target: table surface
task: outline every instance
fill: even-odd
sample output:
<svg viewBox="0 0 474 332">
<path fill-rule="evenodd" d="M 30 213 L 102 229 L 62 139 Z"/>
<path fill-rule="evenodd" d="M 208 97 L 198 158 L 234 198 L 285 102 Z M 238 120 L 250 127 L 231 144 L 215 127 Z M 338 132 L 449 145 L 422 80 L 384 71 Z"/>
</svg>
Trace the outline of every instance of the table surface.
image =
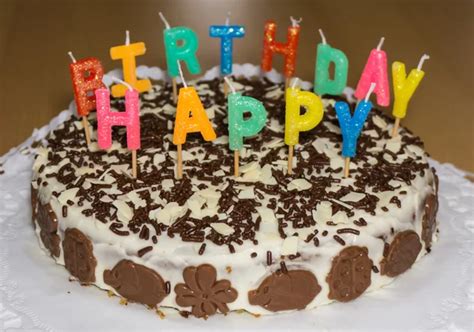
<svg viewBox="0 0 474 332">
<path fill-rule="evenodd" d="M 219 63 L 219 41 L 208 37 L 208 25 L 224 23 L 227 12 L 231 11 L 231 21 L 246 26 L 246 37 L 234 43 L 234 62 L 259 64 L 262 49 L 263 27 L 266 19 L 273 19 L 279 24 L 278 39 L 284 39 L 290 15 L 303 18 L 297 62 L 297 76 L 309 81 L 313 81 L 316 45 L 321 41 L 317 29 L 323 28 L 329 43 L 345 52 L 350 60 L 349 86 L 356 85 L 370 50 L 375 47 L 382 35 L 386 38 L 384 49 L 388 52 L 389 63 L 398 60 L 405 62 L 408 69 L 416 66 L 421 55 L 427 52 L 432 58 L 423 66 L 427 74 L 413 97 L 403 124 L 422 137 L 429 153 L 437 160 L 452 163 L 466 170 L 474 171 L 474 150 L 471 145 L 474 141 L 473 84 L 473 63 L 474 1 L 441 1 L 437 0 L 385 1 L 366 0 L 339 2 L 328 0 L 241 0 L 237 1 L 193 0 L 153 1 L 137 0 L 103 1 L 91 0 L 75 1 L 33 0 L 29 1 L 0 0 L 0 155 L 27 138 L 35 127 L 40 127 L 68 106 L 72 93 L 68 67 L 69 59 L 66 53 L 70 50 L 78 57 L 95 56 L 101 59 L 106 71 L 122 66 L 119 62 L 110 60 L 109 47 L 124 44 L 124 30 L 130 29 L 132 41 L 145 41 L 148 53 L 137 59 L 137 63 L 165 68 L 165 61 L 162 34 L 163 26 L 158 16 L 158 11 L 163 11 L 171 25 L 185 25 L 194 29 L 200 37 L 199 60 L 204 70 Z M 274 64 L 277 69 L 282 68 L 282 61 L 277 57 Z"/>
</svg>

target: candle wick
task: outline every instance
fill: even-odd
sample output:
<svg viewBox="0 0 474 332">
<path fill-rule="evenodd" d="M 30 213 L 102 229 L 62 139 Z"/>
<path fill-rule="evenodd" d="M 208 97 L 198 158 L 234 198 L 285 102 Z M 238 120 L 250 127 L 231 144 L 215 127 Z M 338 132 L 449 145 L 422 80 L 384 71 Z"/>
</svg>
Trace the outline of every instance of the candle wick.
<svg viewBox="0 0 474 332">
<path fill-rule="evenodd" d="M 229 78 L 227 77 L 229 76 L 224 76 L 224 79 L 226 83 L 227 83 L 230 88 L 232 93 L 235 94 L 236 92 L 236 91 Z"/>
<path fill-rule="evenodd" d="M 166 29 L 170 29 L 170 25 L 166 19 L 161 11 L 160 10 L 159 15 L 160 17 L 166 28 Z"/>
<path fill-rule="evenodd" d="M 368 91 L 366 96 L 365 98 L 365 102 L 368 102 L 371 94 L 372 94 L 376 86 L 376 83 L 371 83 L 371 84 Z"/>
<path fill-rule="evenodd" d="M 377 46 L 377 51 L 380 51 L 383 45 L 385 38 L 386 37 L 382 37 L 380 40 L 378 45 Z"/>
<path fill-rule="evenodd" d="M 133 91 L 134 90 L 132 86 L 128 83 L 120 79 L 113 76 L 108 75 L 104 75 L 104 76 L 108 76 L 111 80 L 124 85 L 131 91 Z"/>
<path fill-rule="evenodd" d="M 76 63 L 77 62 L 72 52 L 70 51 L 67 53 L 71 59 L 73 63 Z"/>
<path fill-rule="evenodd" d="M 297 77 L 295 77 L 292 82 L 291 88 L 293 88 L 293 90 L 296 86 L 299 80 Z"/>
<path fill-rule="evenodd" d="M 423 54 L 420 59 L 419 63 L 417 67 L 417 70 L 420 71 L 422 70 L 423 63 L 427 60 L 431 58 L 430 57 L 428 54 Z"/>
<path fill-rule="evenodd" d="M 130 43 L 130 34 L 129 30 L 126 30 L 125 32 L 126 36 L 125 41 L 125 45 L 129 45 Z"/>
<path fill-rule="evenodd" d="M 302 17 L 298 18 L 300 19 L 295 19 L 291 16 L 290 15 L 291 24 L 292 22 L 292 27 L 298 27 L 299 25 L 302 21 Z"/>
<path fill-rule="evenodd" d="M 320 29 L 318 30 L 321 37 L 322 41 L 323 44 L 327 44 L 327 42 L 324 34 L 322 29 Z"/>
<path fill-rule="evenodd" d="M 231 11 L 229 11 L 228 10 L 227 15 L 225 22 L 225 25 L 228 26 L 230 25 L 230 21 Z"/>
<path fill-rule="evenodd" d="M 187 85 L 184 79 L 184 77 L 180 63 L 180 62 L 181 61 L 177 60 L 178 69 L 179 71 L 180 77 L 185 88 L 187 88 Z"/>
</svg>

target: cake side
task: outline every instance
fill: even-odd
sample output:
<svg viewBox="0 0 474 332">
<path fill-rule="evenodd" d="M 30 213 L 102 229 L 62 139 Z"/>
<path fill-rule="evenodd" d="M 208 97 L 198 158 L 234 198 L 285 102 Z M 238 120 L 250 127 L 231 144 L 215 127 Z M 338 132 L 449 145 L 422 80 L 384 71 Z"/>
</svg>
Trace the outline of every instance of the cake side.
<svg viewBox="0 0 474 332">
<path fill-rule="evenodd" d="M 130 156 L 124 146 L 125 134 L 123 129 L 114 129 L 114 145 L 110 151 L 99 151 L 94 144 L 88 152 L 85 146 L 80 122 L 74 118 L 67 121 L 48 138 L 48 146 L 40 150 L 33 168 L 32 196 L 33 218 L 41 245 L 60 264 L 65 265 L 72 275 L 83 283 L 94 284 L 137 303 L 170 307 L 202 317 L 221 312 L 243 309 L 256 314 L 310 308 L 336 300 L 345 302 L 389 283 L 429 250 L 436 237 L 437 183 L 419 139 L 402 128 L 398 139 L 390 139 L 388 120 L 377 109 L 371 112 L 359 141 L 358 154 L 351 162 L 351 179 L 343 178 L 340 132 L 333 108 L 334 98 L 324 98 L 325 113 L 323 121 L 317 128 L 301 135 L 301 144 L 296 146 L 293 176 L 286 175 L 286 147 L 283 142 L 284 105 L 282 85 L 263 80 L 239 78 L 234 86 L 263 102 L 270 115 L 266 128 L 257 136 L 248 140 L 245 149 L 241 152 L 242 178 L 235 179 L 232 174 L 232 157 L 226 141 L 226 104 L 219 80 L 199 81 L 195 85 L 218 136 L 214 143 L 205 143 L 197 136 L 190 136 L 184 147 L 185 179 L 175 181 L 174 168 L 176 155 L 171 140 L 174 112 L 169 86 L 154 85 L 151 91 L 142 95 L 142 150 L 138 151 L 139 175 L 136 182 L 128 177 Z M 122 101 L 115 100 L 116 109 L 123 108 Z M 88 119 L 95 126 L 94 113 Z"/>
</svg>

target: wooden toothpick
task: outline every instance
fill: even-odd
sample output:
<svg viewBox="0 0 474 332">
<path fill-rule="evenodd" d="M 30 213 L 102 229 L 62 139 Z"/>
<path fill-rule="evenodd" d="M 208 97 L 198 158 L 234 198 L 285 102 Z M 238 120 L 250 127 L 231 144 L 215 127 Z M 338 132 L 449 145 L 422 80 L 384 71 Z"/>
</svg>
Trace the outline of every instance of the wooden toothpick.
<svg viewBox="0 0 474 332">
<path fill-rule="evenodd" d="M 345 160 L 344 173 L 344 177 L 347 178 L 349 177 L 350 165 L 350 157 L 346 157 Z"/>
<path fill-rule="evenodd" d="M 237 177 L 239 176 L 239 152 L 240 151 L 236 150 L 234 152 L 234 176 Z"/>
<path fill-rule="evenodd" d="M 177 83 L 176 78 L 172 78 L 172 84 L 173 100 L 174 104 L 178 103 L 177 102 Z"/>
<path fill-rule="evenodd" d="M 234 176 L 237 177 L 239 176 L 239 170 L 240 158 L 240 154 L 238 150 L 234 150 Z M 224 87 L 226 87 L 230 88 L 232 94 L 236 93 L 236 91 L 231 82 L 228 76 L 225 76 L 224 79 Z M 225 93 L 226 93 L 225 89 L 224 92 Z"/>
<path fill-rule="evenodd" d="M 293 145 L 289 145 L 288 148 L 288 174 L 290 175 L 293 173 L 292 170 L 293 163 L 294 147 Z M 292 85 L 292 88 L 295 88 L 297 84 L 299 79 L 298 78 L 294 78 Z"/>
<path fill-rule="evenodd" d="M 228 89 L 229 91 L 229 83 L 227 83 L 231 80 L 227 77 L 229 76 L 225 76 L 224 78 L 223 87 L 223 92 L 225 97 L 227 97 L 227 96 L 229 92 Z"/>
<path fill-rule="evenodd" d="M 182 179 L 183 174 L 182 155 L 182 144 L 178 144 L 177 147 L 177 179 Z M 187 88 L 187 85 L 184 79 L 184 77 L 180 63 L 179 59 L 178 61 L 177 59 L 177 63 L 180 76 L 184 87 Z"/>
<path fill-rule="evenodd" d="M 84 132 L 86 140 L 87 147 L 88 146 L 89 146 L 91 142 L 90 133 L 90 126 L 88 120 L 86 116 L 82 116 L 82 123 L 84 128 Z"/>
<path fill-rule="evenodd" d="M 289 145 L 288 148 L 288 173 L 290 176 L 293 172 L 292 173 L 293 159 L 294 147 L 293 145 Z"/>
<path fill-rule="evenodd" d="M 177 179 L 182 179 L 183 174 L 182 157 L 182 144 L 178 144 L 177 147 Z"/>
<path fill-rule="evenodd" d="M 134 150 L 131 150 L 132 154 L 132 176 L 135 180 L 137 177 L 137 152 L 134 148 Z"/>
<path fill-rule="evenodd" d="M 397 117 L 396 116 L 394 125 L 391 135 L 392 138 L 397 136 L 398 134 L 398 130 L 400 123 L 400 118 Z"/>
</svg>

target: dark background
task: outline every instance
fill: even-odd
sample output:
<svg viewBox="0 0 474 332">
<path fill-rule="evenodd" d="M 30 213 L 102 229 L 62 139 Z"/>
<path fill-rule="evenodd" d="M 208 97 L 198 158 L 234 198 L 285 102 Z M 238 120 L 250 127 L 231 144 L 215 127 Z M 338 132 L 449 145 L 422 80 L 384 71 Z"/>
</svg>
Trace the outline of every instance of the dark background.
<svg viewBox="0 0 474 332">
<path fill-rule="evenodd" d="M 308 81 L 313 81 L 316 46 L 320 39 L 317 29 L 322 27 L 330 44 L 343 50 L 349 58 L 349 85 L 355 86 L 370 50 L 376 46 L 381 36 L 387 37 L 384 47 L 388 54 L 390 64 L 397 59 L 405 63 L 408 70 L 416 66 L 421 55 L 426 52 L 432 57 L 425 65 L 426 76 L 414 96 L 403 124 L 409 127 L 425 141 L 427 150 L 434 158 L 474 172 L 473 141 L 474 118 L 473 111 L 473 1 L 410 0 L 386 1 L 274 0 L 237 1 L 223 0 L 133 1 L 108 1 L 0 0 L 0 155 L 27 138 L 35 127 L 41 127 L 67 106 L 73 97 L 68 69 L 69 59 L 66 52 L 72 50 L 78 59 L 89 55 L 99 57 L 107 71 L 121 66 L 120 62 L 110 60 L 109 47 L 124 44 L 124 30 L 130 29 L 132 41 L 145 41 L 148 53 L 136 60 L 138 64 L 165 67 L 165 61 L 162 36 L 163 25 L 158 16 L 158 11 L 163 11 L 172 26 L 185 25 L 195 30 L 200 38 L 199 60 L 204 71 L 219 63 L 219 40 L 208 37 L 208 25 L 224 23 L 227 10 L 232 12 L 231 23 L 246 25 L 245 39 L 235 40 L 234 62 L 259 64 L 262 49 L 263 27 L 266 19 L 274 19 L 279 24 L 278 39 L 285 38 L 290 15 L 303 18 L 297 62 L 297 75 Z M 280 58 L 273 63 L 278 70 L 282 69 Z"/>
</svg>

